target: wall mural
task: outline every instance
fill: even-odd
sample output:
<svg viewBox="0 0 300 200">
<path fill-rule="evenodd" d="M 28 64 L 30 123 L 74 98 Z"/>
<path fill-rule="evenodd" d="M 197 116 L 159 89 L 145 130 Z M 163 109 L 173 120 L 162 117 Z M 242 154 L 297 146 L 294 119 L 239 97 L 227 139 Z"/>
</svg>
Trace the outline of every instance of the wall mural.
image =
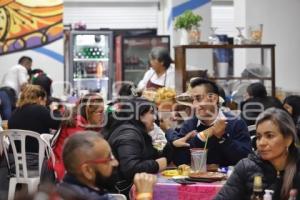
<svg viewBox="0 0 300 200">
<path fill-rule="evenodd" d="M 39 47 L 57 40 L 63 37 L 63 24 L 62 20 L 63 16 L 63 7 L 62 0 L 38 0 L 40 1 L 32 0 L 0 0 L 0 55 L 2 55 L 33 48 Z"/>
</svg>

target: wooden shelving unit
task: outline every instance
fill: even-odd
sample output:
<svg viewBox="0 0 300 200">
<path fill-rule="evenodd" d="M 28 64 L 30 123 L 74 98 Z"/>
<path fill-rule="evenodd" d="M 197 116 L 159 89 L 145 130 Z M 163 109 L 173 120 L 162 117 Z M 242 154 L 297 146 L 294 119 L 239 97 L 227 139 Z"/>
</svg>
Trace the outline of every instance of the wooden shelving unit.
<svg viewBox="0 0 300 200">
<path fill-rule="evenodd" d="M 271 82 L 272 96 L 275 96 L 275 44 L 258 44 L 236 45 L 215 45 L 201 44 L 199 45 L 182 45 L 176 46 L 174 47 L 175 51 L 175 79 L 176 91 L 180 93 L 185 92 L 187 88 L 186 87 L 187 80 L 186 59 L 186 50 L 189 49 L 210 49 L 223 48 L 234 49 L 239 48 L 248 49 L 260 49 L 261 59 L 261 63 L 263 66 L 265 62 L 264 57 L 265 49 L 269 49 L 270 50 L 271 68 L 271 76 L 269 77 L 250 78 L 240 77 L 234 77 L 230 76 L 226 77 L 211 77 L 211 79 L 220 80 L 229 80 L 233 79 L 244 80 L 254 79 L 265 80 L 270 80 Z"/>
</svg>

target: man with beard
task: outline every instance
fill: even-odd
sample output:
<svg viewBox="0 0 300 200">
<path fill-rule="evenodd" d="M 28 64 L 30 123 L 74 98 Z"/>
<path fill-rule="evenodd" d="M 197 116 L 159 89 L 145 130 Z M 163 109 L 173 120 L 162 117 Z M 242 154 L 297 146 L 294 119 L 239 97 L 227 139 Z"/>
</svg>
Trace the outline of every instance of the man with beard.
<svg viewBox="0 0 300 200">
<path fill-rule="evenodd" d="M 94 131 L 83 131 L 71 136 L 65 143 L 63 151 L 63 160 L 65 168 L 67 172 L 64 177 L 63 182 L 58 185 L 58 193 L 63 199 L 92 200 L 111 200 L 115 198 L 112 195 L 108 193 L 104 186 L 111 182 L 110 178 L 114 170 L 118 165 L 118 161 L 114 157 L 108 143 Z M 140 194 L 141 198 L 147 200 L 152 197 L 153 187 L 156 181 L 156 176 L 144 173 L 136 176 L 137 181 L 135 181 L 137 190 Z"/>
<path fill-rule="evenodd" d="M 173 145 L 178 148 L 176 153 L 177 157 L 176 164 L 189 164 L 191 160 L 190 157 L 190 148 L 204 148 L 207 140 L 207 164 L 217 164 L 221 166 L 227 166 L 234 165 L 241 159 L 246 157 L 251 151 L 250 137 L 248 131 L 246 123 L 242 120 L 236 117 L 232 113 L 222 112 L 219 108 L 219 91 L 217 85 L 213 82 L 205 79 L 195 78 L 190 83 L 191 88 L 190 93 L 192 104 L 196 114 L 190 119 L 184 122 L 179 132 L 180 133 L 173 133 L 173 138 L 171 138 Z"/>
</svg>

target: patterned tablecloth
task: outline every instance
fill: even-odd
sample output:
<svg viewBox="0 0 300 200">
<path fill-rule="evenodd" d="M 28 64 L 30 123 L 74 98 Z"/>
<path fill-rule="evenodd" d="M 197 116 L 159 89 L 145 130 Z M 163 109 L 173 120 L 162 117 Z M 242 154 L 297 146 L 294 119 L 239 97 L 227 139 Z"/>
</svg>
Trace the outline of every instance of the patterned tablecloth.
<svg viewBox="0 0 300 200">
<path fill-rule="evenodd" d="M 225 182 L 224 181 L 211 183 L 203 183 L 199 182 L 195 184 L 185 185 L 183 185 L 176 183 L 170 179 L 160 176 L 159 175 L 157 184 L 155 185 L 153 197 L 154 200 L 210 200 L 214 198 L 214 197 L 222 187 L 223 186 Z M 134 197 L 134 191 L 135 189 L 133 187 L 132 191 Z"/>
</svg>

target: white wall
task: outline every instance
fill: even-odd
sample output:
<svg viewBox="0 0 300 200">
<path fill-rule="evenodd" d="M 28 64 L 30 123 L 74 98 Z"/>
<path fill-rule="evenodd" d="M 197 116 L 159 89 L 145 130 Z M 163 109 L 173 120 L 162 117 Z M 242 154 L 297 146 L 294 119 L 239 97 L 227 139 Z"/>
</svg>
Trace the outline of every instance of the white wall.
<svg viewBox="0 0 300 200">
<path fill-rule="evenodd" d="M 299 35 L 300 31 L 300 24 L 299 22 L 300 14 L 299 10 L 300 6 L 300 0 L 294 0 L 285 1 L 281 0 L 249 0 L 247 1 L 243 0 L 235 0 L 234 4 L 243 1 L 245 4 L 245 25 L 247 26 L 263 23 L 263 34 L 262 43 L 272 43 L 276 44 L 276 86 L 282 88 L 287 91 L 300 92 L 300 87 L 299 89 L 300 81 L 299 77 L 300 71 L 299 61 L 300 43 L 300 39 Z"/>
<path fill-rule="evenodd" d="M 64 24 L 73 24 L 77 22 L 82 21 L 87 25 L 87 29 L 112 28 L 110 29 L 149 28 L 158 28 L 158 4 L 157 0 L 147 1 L 143 1 L 123 0 L 117 3 L 115 0 L 109 1 L 100 0 L 86 1 L 67 0 L 64 4 Z"/>
<path fill-rule="evenodd" d="M 33 60 L 33 64 L 32 69 L 39 68 L 43 70 L 50 76 L 53 81 L 54 86 L 53 89 L 53 96 L 60 97 L 63 93 L 63 89 L 62 84 L 58 84 L 61 83 L 64 79 L 63 74 L 64 70 L 64 66 L 63 63 L 57 61 L 52 58 L 45 55 L 37 52 L 33 50 L 28 50 L 20 52 L 14 53 L 13 53 L 6 55 L 0 56 L 0 80 L 2 80 L 3 76 L 8 70 L 9 68 L 18 63 L 18 59 L 22 56 L 25 55 L 31 57 Z M 42 47 L 52 50 L 61 55 L 63 55 L 63 39 L 61 39 L 49 44 Z"/>
<path fill-rule="evenodd" d="M 188 49 L 186 54 L 187 66 L 187 70 L 191 70 L 208 69 L 211 74 L 212 72 L 212 54 L 211 50 L 204 50 L 200 51 L 195 49 Z M 204 20 L 200 23 L 201 25 L 200 29 L 201 31 L 201 36 L 200 40 L 203 41 L 207 41 L 207 39 L 210 33 L 211 21 L 211 2 L 209 2 L 198 8 L 194 9 L 193 8 L 193 12 L 201 15 L 203 19 Z M 180 41 L 180 33 L 178 30 L 174 30 L 173 25 L 173 23 L 169 29 L 172 43 L 171 44 L 172 47 L 177 45 L 179 45 Z M 187 2 L 184 0 L 172 0 L 172 2 L 171 6 L 173 7 L 181 4 Z M 173 56 L 174 54 L 173 47 L 171 52 Z"/>
</svg>

